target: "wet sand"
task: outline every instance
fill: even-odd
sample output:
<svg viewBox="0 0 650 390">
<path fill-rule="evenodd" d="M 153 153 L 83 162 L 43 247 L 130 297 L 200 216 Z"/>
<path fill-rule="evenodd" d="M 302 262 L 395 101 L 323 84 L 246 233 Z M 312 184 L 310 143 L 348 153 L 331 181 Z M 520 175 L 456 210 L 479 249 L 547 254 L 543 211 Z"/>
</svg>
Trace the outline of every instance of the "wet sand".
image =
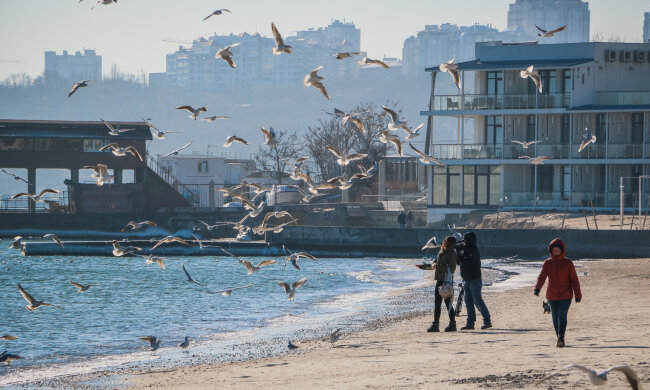
<svg viewBox="0 0 650 390">
<path fill-rule="evenodd" d="M 282 357 L 212 365 L 199 365 L 170 369 L 163 372 L 137 372 L 126 379 L 126 386 L 136 389 L 207 389 L 222 388 L 245 389 L 330 388 L 371 389 L 418 388 L 544 388 L 563 389 L 590 388 L 580 372 L 562 372 L 541 384 L 536 382 L 567 364 L 578 363 L 600 369 L 620 364 L 633 365 L 647 387 L 650 376 L 650 259 L 577 262 L 584 297 L 582 302 L 571 306 L 566 339 L 568 348 L 558 349 L 550 317 L 542 311 L 542 299 L 533 296 L 531 287 L 486 295 L 486 302 L 492 314 L 494 328 L 486 331 L 461 331 L 454 333 L 425 333 L 431 321 L 431 312 L 385 322 L 355 334 L 347 334 L 333 347 L 326 341 L 313 341 L 300 344 L 298 350 Z M 608 388 L 629 388 L 622 374 L 611 374 Z M 458 318 L 459 327 L 465 323 L 464 315 Z M 448 322 L 443 314 L 442 327 Z"/>
</svg>

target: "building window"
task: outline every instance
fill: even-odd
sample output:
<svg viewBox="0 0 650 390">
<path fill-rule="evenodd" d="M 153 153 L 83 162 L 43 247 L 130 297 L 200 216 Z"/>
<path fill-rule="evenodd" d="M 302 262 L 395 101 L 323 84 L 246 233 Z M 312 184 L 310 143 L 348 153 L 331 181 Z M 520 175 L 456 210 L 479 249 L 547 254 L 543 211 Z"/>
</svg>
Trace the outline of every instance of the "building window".
<svg viewBox="0 0 650 390">
<path fill-rule="evenodd" d="M 528 115 L 527 118 L 527 126 L 526 137 L 527 137 L 526 141 L 529 142 L 534 141 L 536 136 L 535 133 L 536 133 L 535 128 L 536 127 L 535 120 L 535 115 Z"/>
<path fill-rule="evenodd" d="M 465 206 L 470 206 L 475 204 L 475 166 L 463 166 L 464 175 L 464 179 L 463 183 L 464 191 L 464 199 L 463 201 Z"/>
<path fill-rule="evenodd" d="M 101 148 L 110 143 L 109 140 L 105 139 L 84 139 L 83 142 L 83 151 L 86 152 L 96 152 L 100 151 Z"/>
<path fill-rule="evenodd" d="M 542 82 L 543 89 L 542 90 L 542 94 L 548 95 L 550 94 L 554 94 L 557 92 L 556 83 L 556 70 L 545 70 L 539 72 Z M 532 94 L 534 94 L 535 87 L 534 83 L 529 83 L 529 88 L 533 88 Z"/>
<path fill-rule="evenodd" d="M 538 165 L 537 168 L 537 191 L 541 199 L 549 199 L 548 195 L 553 191 L 553 183 L 554 165 Z"/>
<path fill-rule="evenodd" d="M 499 144 L 503 143 L 503 116 L 486 116 L 485 134 L 484 135 L 485 143 L 489 145 Z"/>
<path fill-rule="evenodd" d="M 644 113 L 632 113 L 632 143 L 640 143 L 643 141 Z"/>
<path fill-rule="evenodd" d="M 208 171 L 208 161 L 199 161 L 197 167 L 198 172 L 203 173 L 207 173 Z"/>
<path fill-rule="evenodd" d="M 457 167 L 449 167 L 448 182 L 448 199 L 447 204 L 452 205 L 460 205 L 460 167 L 456 166 Z"/>
<path fill-rule="evenodd" d="M 487 75 L 486 82 L 487 80 L 486 90 L 488 95 L 499 95 L 503 93 L 503 71 L 498 71 L 496 72 L 487 72 L 486 77 Z"/>
<path fill-rule="evenodd" d="M 603 142 L 606 138 L 606 133 L 607 119 L 606 114 L 597 114 L 596 117 L 596 133 L 597 140 L 603 140 Z"/>
<path fill-rule="evenodd" d="M 569 165 L 564 165 L 566 166 L 562 166 L 562 170 L 563 176 L 561 183 L 561 187 L 562 197 L 563 200 L 567 200 L 570 198 L 571 190 L 571 166 Z"/>
<path fill-rule="evenodd" d="M 571 71 L 569 70 L 564 70 L 563 73 L 563 86 L 562 91 L 564 94 L 568 94 L 572 89 L 572 84 Z"/>
<path fill-rule="evenodd" d="M 561 143 L 565 145 L 569 145 L 570 135 L 570 115 L 568 114 L 563 114 L 561 117 Z"/>
</svg>

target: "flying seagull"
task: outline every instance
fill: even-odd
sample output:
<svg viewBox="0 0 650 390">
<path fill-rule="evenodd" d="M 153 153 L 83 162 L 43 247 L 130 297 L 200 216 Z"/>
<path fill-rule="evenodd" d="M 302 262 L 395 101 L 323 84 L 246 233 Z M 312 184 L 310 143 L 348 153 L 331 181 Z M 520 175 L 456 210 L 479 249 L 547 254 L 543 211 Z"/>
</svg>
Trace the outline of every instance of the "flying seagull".
<svg viewBox="0 0 650 390">
<path fill-rule="evenodd" d="M 25 245 L 22 241 L 23 237 L 21 236 L 15 236 L 12 243 L 10 244 L 9 248 L 14 249 L 24 250 Z"/>
<path fill-rule="evenodd" d="M 37 309 L 42 306 L 50 306 L 62 309 L 64 309 L 60 306 L 50 304 L 43 301 L 39 301 L 35 299 L 28 293 L 23 289 L 20 283 L 18 283 L 18 287 L 19 291 L 23 297 L 29 304 L 25 306 L 31 313 Z"/>
<path fill-rule="evenodd" d="M 452 77 L 453 80 L 455 85 L 460 89 L 461 87 L 460 73 L 457 69 L 458 65 L 454 63 L 456 59 L 452 59 L 446 63 L 443 63 L 439 65 L 439 67 L 440 71 L 445 72 L 449 72 Z"/>
<path fill-rule="evenodd" d="M 438 244 L 437 239 L 435 236 L 432 236 L 427 242 L 421 249 L 423 251 L 427 249 L 433 249 L 441 247 L 441 244 Z"/>
<path fill-rule="evenodd" d="M 130 145 L 125 148 L 120 146 L 116 143 L 111 143 L 106 145 L 98 150 L 102 151 L 110 149 L 112 154 L 116 156 L 125 156 L 128 154 L 130 154 L 137 158 L 140 161 L 144 161 L 141 155 L 135 147 Z"/>
<path fill-rule="evenodd" d="M 552 159 L 552 157 L 544 156 L 533 157 L 525 156 L 520 156 L 517 158 L 524 159 L 528 159 L 529 163 L 533 165 L 538 165 L 543 164 L 544 161 L 550 159 Z"/>
<path fill-rule="evenodd" d="M 230 117 L 228 116 L 209 116 L 211 117 L 206 117 L 200 119 L 207 121 L 212 122 L 213 122 L 218 119 L 230 119 Z"/>
<path fill-rule="evenodd" d="M 84 87 L 88 87 L 87 83 L 91 80 L 82 80 L 84 81 L 76 82 L 74 83 L 68 95 L 68 97 L 70 97 L 80 88 Z"/>
<path fill-rule="evenodd" d="M 95 284 L 91 284 L 85 285 L 71 281 L 69 282 L 78 289 L 77 293 L 79 293 L 87 291 L 90 287 L 94 286 L 98 286 Z"/>
<path fill-rule="evenodd" d="M 527 78 L 531 78 L 540 94 L 542 93 L 543 87 L 541 77 L 537 71 L 535 70 L 533 65 L 530 66 L 524 70 L 520 71 L 520 76 L 525 79 Z"/>
<path fill-rule="evenodd" d="M 146 256 L 142 255 L 136 255 L 145 258 L 146 264 L 152 264 L 156 263 L 161 269 L 165 270 L 166 268 L 164 262 L 164 258 L 162 257 L 156 256 L 152 254 L 150 254 Z"/>
<path fill-rule="evenodd" d="M 11 173 L 2 168 L 0 168 L 0 171 L 4 173 L 13 177 L 14 177 L 15 180 L 19 180 L 24 182 L 28 184 L 29 184 L 29 182 L 21 177 Z"/>
<path fill-rule="evenodd" d="M 161 340 L 154 336 L 147 336 L 145 337 L 140 337 L 141 340 L 144 340 L 149 342 L 151 349 L 149 350 L 154 351 L 155 351 L 160 348 Z"/>
<path fill-rule="evenodd" d="M 342 166 L 346 166 L 353 161 L 362 159 L 368 156 L 366 153 L 352 153 L 350 154 L 342 152 L 335 148 L 330 146 L 326 146 L 327 150 L 328 150 L 337 157 L 337 163 Z"/>
<path fill-rule="evenodd" d="M 308 253 L 304 252 L 296 252 L 294 253 L 289 250 L 283 245 L 283 249 L 287 256 L 286 256 L 284 265 L 285 269 L 288 262 L 291 262 L 294 267 L 299 271 L 300 271 L 300 267 L 298 265 L 298 261 L 302 258 L 306 258 L 311 259 L 317 261 L 316 257 Z"/>
<path fill-rule="evenodd" d="M 371 59 L 367 57 L 364 57 L 363 59 L 358 62 L 358 64 L 363 65 L 369 64 L 376 65 L 380 66 L 387 69 L 391 67 L 382 61 L 374 59 Z"/>
<path fill-rule="evenodd" d="M 190 142 L 162 156 L 161 157 L 161 158 L 170 156 L 171 155 L 178 155 L 179 152 L 185 149 L 191 145 L 192 145 L 193 141 L 190 141 Z"/>
<path fill-rule="evenodd" d="M 304 86 L 312 86 L 317 89 L 328 99 L 331 99 L 325 87 L 321 82 L 324 78 L 318 75 L 317 72 L 324 67 L 323 66 L 319 66 L 307 75 L 304 78 Z"/>
<path fill-rule="evenodd" d="M 51 193 L 54 194 L 58 194 L 60 191 L 52 189 L 44 189 L 37 195 L 30 194 L 26 193 L 19 193 L 14 195 L 10 198 L 11 200 L 16 199 L 20 197 L 28 197 L 34 201 L 35 202 L 39 202 L 43 201 L 42 198 L 45 194 Z"/>
<path fill-rule="evenodd" d="M 387 144 L 390 143 L 394 144 L 395 147 L 397 151 L 400 156 L 403 156 L 403 145 L 401 139 L 397 136 L 390 134 L 390 130 L 386 130 L 379 133 L 379 138 L 380 142 Z"/>
<path fill-rule="evenodd" d="M 224 147 L 229 147 L 235 142 L 237 142 L 245 145 L 249 145 L 249 143 L 243 139 L 236 136 L 234 135 L 230 135 L 232 136 L 228 136 L 225 143 L 224 142 Z"/>
<path fill-rule="evenodd" d="M 342 60 L 346 58 L 350 57 L 353 55 L 361 55 L 361 52 L 340 52 L 335 54 L 335 58 L 338 60 Z"/>
<path fill-rule="evenodd" d="M 538 36 L 546 38 L 554 36 L 554 34 L 562 31 L 566 29 L 568 27 L 565 25 L 550 31 L 548 31 L 539 27 L 540 26 L 535 25 L 535 26 L 539 31 Z"/>
<path fill-rule="evenodd" d="M 9 365 L 12 361 L 16 360 L 23 359 L 23 357 L 15 354 L 8 353 L 7 351 L 3 351 L 0 355 L 0 363 L 2 363 L 6 365 Z"/>
<path fill-rule="evenodd" d="M 117 0 L 98 0 L 95 6 L 94 6 L 90 9 L 93 10 L 96 6 L 101 4 L 102 5 L 109 5 L 113 3 L 117 3 Z"/>
<path fill-rule="evenodd" d="M 265 140 L 264 144 L 273 147 L 277 145 L 276 133 L 275 132 L 271 126 L 269 129 L 262 127 L 261 126 L 261 130 L 265 138 Z"/>
<path fill-rule="evenodd" d="M 207 291 L 208 294 L 220 294 L 226 296 L 227 296 L 231 295 L 233 291 L 241 289 L 250 288 L 253 284 L 254 283 L 250 283 L 244 286 L 234 287 L 218 291 Z"/>
<path fill-rule="evenodd" d="M 191 244 L 183 239 L 175 236 L 170 235 L 158 241 L 151 249 L 152 250 L 166 243 L 171 243 L 176 242 L 186 246 L 191 246 Z"/>
<path fill-rule="evenodd" d="M 389 115 L 391 119 L 391 123 L 387 126 L 391 130 L 396 130 L 400 128 L 404 129 L 404 130 L 408 129 L 406 121 L 403 121 L 399 120 L 399 117 L 397 113 L 393 110 L 385 106 L 381 106 L 385 113 Z"/>
<path fill-rule="evenodd" d="M 101 186 L 106 183 L 110 183 L 116 177 L 113 175 L 109 175 L 107 171 L 108 170 L 108 166 L 104 164 L 99 163 L 94 166 L 84 166 L 84 169 L 92 169 L 93 173 L 91 177 L 96 179 L 97 186 Z"/>
<path fill-rule="evenodd" d="M 181 131 L 162 131 L 158 129 L 150 122 L 146 120 L 145 119 L 145 124 L 149 127 L 152 132 L 152 134 L 155 138 L 160 140 L 165 139 L 165 134 L 176 133 L 181 133 Z"/>
<path fill-rule="evenodd" d="M 402 128 L 406 133 L 407 135 L 404 139 L 404 141 L 409 141 L 421 135 L 417 132 L 425 125 L 421 122 L 414 130 L 410 130 L 407 126 L 407 128 Z"/>
<path fill-rule="evenodd" d="M 187 282 L 194 283 L 201 285 L 203 285 L 204 284 L 197 281 L 193 278 L 191 276 L 187 270 L 184 264 L 185 263 L 181 263 L 183 271 L 187 277 Z"/>
<path fill-rule="evenodd" d="M 174 108 L 181 110 L 185 110 L 191 114 L 189 117 L 195 120 L 196 120 L 202 111 L 207 111 L 207 108 L 205 106 L 195 109 L 191 106 L 186 105 L 184 106 L 178 106 Z"/>
<path fill-rule="evenodd" d="M 139 229 L 145 226 L 157 227 L 158 225 L 154 222 L 146 220 L 144 221 L 138 222 L 132 221 L 128 222 L 126 226 L 120 230 L 123 232 L 135 230 Z"/>
<path fill-rule="evenodd" d="M 307 280 L 306 278 L 303 278 L 299 280 L 290 285 L 289 283 L 282 281 L 277 281 L 277 284 L 283 288 L 288 296 L 288 300 L 294 300 L 294 297 L 297 289 L 303 285 Z"/>
<path fill-rule="evenodd" d="M 116 129 L 109 123 L 104 120 L 100 117 L 99 118 L 100 120 L 109 130 L 108 134 L 111 135 L 116 136 L 123 132 L 126 132 L 136 130 L 134 129 Z"/>
<path fill-rule="evenodd" d="M 427 155 L 422 152 L 415 147 L 410 143 L 408 144 L 411 148 L 418 156 L 419 161 L 423 163 L 424 164 L 435 164 L 443 166 L 445 165 L 442 162 L 435 158 Z"/>
<path fill-rule="evenodd" d="M 291 46 L 285 44 L 281 35 L 277 29 L 273 21 L 271 27 L 272 28 L 272 32 L 274 40 L 276 47 L 273 48 L 272 51 L 274 55 L 279 55 L 283 53 L 292 54 Z"/>
<path fill-rule="evenodd" d="M 221 15 L 225 12 L 232 13 L 230 10 L 226 9 L 218 9 L 214 11 L 202 20 L 204 21 L 208 19 L 213 16 L 216 16 Z"/>
<path fill-rule="evenodd" d="M 509 140 L 512 142 L 521 145 L 523 149 L 528 149 L 529 147 L 530 146 L 543 141 L 539 140 L 538 140 L 526 142 L 515 140 Z"/>
<path fill-rule="evenodd" d="M 585 133 L 583 136 L 583 140 L 579 147 L 579 152 L 582 152 L 589 144 L 594 143 L 595 143 L 597 139 L 595 135 L 593 135 L 591 131 L 587 128 L 585 128 Z"/>
<path fill-rule="evenodd" d="M 573 364 L 572 365 L 568 365 L 562 368 L 562 370 L 572 368 L 580 370 L 586 373 L 591 384 L 597 386 L 601 386 L 607 384 L 607 376 L 610 372 L 615 371 L 622 372 L 625 376 L 630 385 L 633 390 L 642 390 L 640 379 L 635 371 L 630 367 L 626 365 L 614 366 L 606 370 L 599 372 L 592 370 L 581 365 Z M 557 372 L 543 379 L 537 383 L 538 385 L 542 382 L 557 374 Z"/>
<path fill-rule="evenodd" d="M 112 242 L 113 248 L 112 252 L 114 256 L 119 257 L 130 254 L 136 251 L 141 251 L 142 249 L 143 248 L 128 246 L 123 248 L 117 240 L 113 240 Z"/>
<path fill-rule="evenodd" d="M 43 235 L 43 238 L 48 238 L 52 240 L 62 247 L 63 249 L 64 245 L 63 242 L 54 234 L 50 233 Z"/>
<path fill-rule="evenodd" d="M 233 53 L 229 50 L 232 48 L 240 45 L 242 43 L 240 42 L 232 44 L 231 44 L 217 51 L 216 55 L 215 53 L 215 58 L 221 58 L 232 68 L 237 68 L 236 64 L 233 59 Z"/>
</svg>

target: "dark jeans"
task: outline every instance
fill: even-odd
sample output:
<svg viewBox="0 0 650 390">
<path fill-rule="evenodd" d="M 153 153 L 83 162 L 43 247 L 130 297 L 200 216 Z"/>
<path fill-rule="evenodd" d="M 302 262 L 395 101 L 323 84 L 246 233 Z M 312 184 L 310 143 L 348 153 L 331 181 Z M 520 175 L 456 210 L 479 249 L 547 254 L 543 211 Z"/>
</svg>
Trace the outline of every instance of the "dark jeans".
<svg viewBox="0 0 650 390">
<path fill-rule="evenodd" d="M 475 279 L 464 282 L 464 299 L 467 311 L 467 325 L 474 325 L 476 318 L 475 305 L 482 315 L 484 324 L 491 324 L 491 319 L 489 311 L 482 297 L 482 279 Z"/>
<path fill-rule="evenodd" d="M 434 319 L 434 323 L 439 325 L 439 321 L 441 313 L 441 308 L 443 299 L 439 292 L 439 287 L 444 283 L 437 281 L 435 287 L 435 298 Z M 455 324 L 455 314 L 452 303 L 452 298 L 444 299 L 448 312 L 449 316 L 450 324 Z"/>
<path fill-rule="evenodd" d="M 571 299 L 567 300 L 549 300 L 548 303 L 550 307 L 552 319 L 556 334 L 559 337 L 564 337 L 567 324 L 567 316 L 569 308 L 571 304 Z"/>
</svg>

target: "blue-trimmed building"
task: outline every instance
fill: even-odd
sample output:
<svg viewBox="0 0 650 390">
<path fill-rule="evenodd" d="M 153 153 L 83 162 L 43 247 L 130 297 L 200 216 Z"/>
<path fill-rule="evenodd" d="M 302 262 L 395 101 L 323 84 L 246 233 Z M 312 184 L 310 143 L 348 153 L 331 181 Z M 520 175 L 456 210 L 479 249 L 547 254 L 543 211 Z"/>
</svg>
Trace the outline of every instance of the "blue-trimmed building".
<svg viewBox="0 0 650 390">
<path fill-rule="evenodd" d="M 437 214 L 503 207 L 532 207 L 551 208 L 578 207 L 590 198 L 596 208 L 605 209 L 619 208 L 619 177 L 636 177 L 650 174 L 650 132 L 648 128 L 650 109 L 650 44 L 625 43 L 515 44 L 511 45 L 498 42 L 476 43 L 476 60 L 457 64 L 462 79 L 473 80 L 471 85 L 463 85 L 455 95 L 437 95 L 435 89 L 437 78 L 452 78 L 435 67 L 425 69 L 431 73 L 432 88 L 428 110 L 420 113 L 428 118 L 426 148 L 429 154 L 444 161 L 447 167 L 430 167 L 427 172 L 429 221 L 435 221 Z M 454 118 L 457 123 L 457 143 L 432 143 L 439 118 Z M 544 92 L 538 93 L 532 80 L 520 78 L 520 71 L 532 65 L 540 72 Z M 632 207 L 638 196 L 638 180 L 626 181 L 626 207 Z M 586 127 L 597 136 L 597 142 L 578 152 Z M 534 165 L 519 157 L 524 155 L 553 157 L 540 165 Z M 513 141 L 542 141 L 524 149 Z M 642 189 L 642 199 L 647 203 L 649 191 Z"/>
</svg>

